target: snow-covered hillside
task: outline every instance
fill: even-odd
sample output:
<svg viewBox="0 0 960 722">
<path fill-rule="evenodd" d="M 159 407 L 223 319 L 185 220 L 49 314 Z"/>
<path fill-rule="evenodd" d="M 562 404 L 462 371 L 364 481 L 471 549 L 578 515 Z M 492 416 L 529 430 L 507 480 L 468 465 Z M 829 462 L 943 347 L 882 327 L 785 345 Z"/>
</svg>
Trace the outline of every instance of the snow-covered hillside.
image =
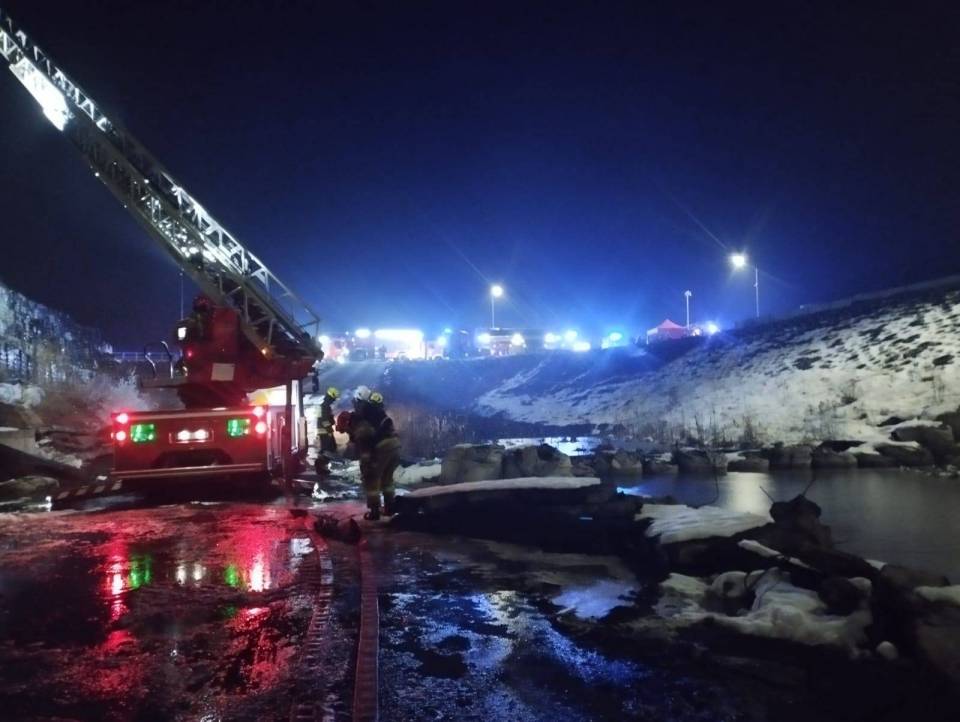
<svg viewBox="0 0 960 722">
<path fill-rule="evenodd" d="M 936 290 L 917 295 L 867 302 L 708 338 L 662 343 L 632 360 L 632 372 L 623 373 L 626 361 L 611 363 L 612 354 L 596 354 L 593 369 L 558 376 L 556 362 L 546 357 L 479 397 L 475 410 L 488 415 L 501 414 L 518 421 L 557 424 L 593 423 L 622 424 L 633 432 L 663 437 L 692 435 L 709 440 L 795 441 L 830 438 L 870 441 L 888 437 L 875 427 L 891 416 L 925 418 L 960 406 L 960 290 Z M 605 374 L 595 371 L 605 366 L 618 371 Z M 675 351 L 665 356 L 666 346 L 676 343 Z"/>
</svg>

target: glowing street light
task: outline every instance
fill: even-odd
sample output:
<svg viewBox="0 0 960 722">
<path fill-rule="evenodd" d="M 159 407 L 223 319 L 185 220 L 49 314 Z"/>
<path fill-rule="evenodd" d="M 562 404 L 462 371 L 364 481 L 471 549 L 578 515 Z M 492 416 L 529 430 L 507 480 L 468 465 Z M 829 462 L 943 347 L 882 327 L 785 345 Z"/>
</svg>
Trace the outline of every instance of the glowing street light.
<svg viewBox="0 0 960 722">
<path fill-rule="evenodd" d="M 747 267 L 749 263 L 747 256 L 743 253 L 735 253 L 730 255 L 729 259 L 734 270 L 741 270 Z M 754 270 L 755 280 L 754 284 L 755 292 L 755 315 L 758 320 L 760 316 L 759 309 L 759 272 L 758 267 L 754 265 Z"/>
<path fill-rule="evenodd" d="M 490 287 L 491 309 L 491 328 L 495 328 L 495 305 L 496 299 L 503 297 L 504 293 L 504 289 L 500 284 L 495 284 Z"/>
<path fill-rule="evenodd" d="M 686 290 L 684 293 L 686 304 L 686 328 L 689 329 L 690 327 L 690 298 L 693 296 L 692 291 Z"/>
</svg>

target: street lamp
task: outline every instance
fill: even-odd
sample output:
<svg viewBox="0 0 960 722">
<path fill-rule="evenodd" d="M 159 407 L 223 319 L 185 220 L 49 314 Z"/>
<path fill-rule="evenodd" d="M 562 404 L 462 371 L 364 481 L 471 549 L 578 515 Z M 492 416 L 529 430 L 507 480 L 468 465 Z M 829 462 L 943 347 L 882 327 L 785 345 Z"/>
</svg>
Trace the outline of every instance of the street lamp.
<svg viewBox="0 0 960 722">
<path fill-rule="evenodd" d="M 491 307 L 491 328 L 495 328 L 495 305 L 496 299 L 501 298 L 504 294 L 504 290 L 502 286 L 498 284 L 493 284 L 490 289 Z"/>
<path fill-rule="evenodd" d="M 686 328 L 689 329 L 690 327 L 690 299 L 693 295 L 690 290 L 686 290 L 684 293 L 686 304 Z"/>
<path fill-rule="evenodd" d="M 735 270 L 741 270 L 749 265 L 747 256 L 743 253 L 735 253 L 730 255 L 730 262 Z M 760 316 L 759 309 L 759 268 L 755 265 L 753 266 L 755 278 L 754 286 L 755 290 L 755 315 L 758 320 Z"/>
</svg>

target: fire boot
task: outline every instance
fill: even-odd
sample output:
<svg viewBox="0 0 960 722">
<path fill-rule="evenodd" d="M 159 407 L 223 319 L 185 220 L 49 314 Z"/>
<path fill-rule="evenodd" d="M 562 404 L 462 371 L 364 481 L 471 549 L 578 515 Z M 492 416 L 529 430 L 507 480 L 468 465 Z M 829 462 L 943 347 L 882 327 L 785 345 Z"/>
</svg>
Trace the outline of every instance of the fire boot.
<svg viewBox="0 0 960 722">
<path fill-rule="evenodd" d="M 380 506 L 378 502 L 368 502 L 368 511 L 364 515 L 364 519 L 374 521 L 379 520 L 381 515 Z"/>
<path fill-rule="evenodd" d="M 384 505 L 383 512 L 384 516 L 393 516 L 396 512 L 396 498 L 394 493 L 384 493 L 383 497 L 384 499 Z"/>
</svg>

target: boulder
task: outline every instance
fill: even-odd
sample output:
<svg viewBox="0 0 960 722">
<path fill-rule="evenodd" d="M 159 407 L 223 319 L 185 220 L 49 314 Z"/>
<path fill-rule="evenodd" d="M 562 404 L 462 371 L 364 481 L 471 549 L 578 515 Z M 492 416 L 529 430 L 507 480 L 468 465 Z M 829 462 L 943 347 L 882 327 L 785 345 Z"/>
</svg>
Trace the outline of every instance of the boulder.
<svg viewBox="0 0 960 722">
<path fill-rule="evenodd" d="M 659 475 L 674 474 L 678 472 L 678 465 L 656 458 L 644 458 L 642 464 L 643 475 Z"/>
<path fill-rule="evenodd" d="M 50 477 L 40 476 L 27 476 L 7 481 L 0 482 L 0 500 L 9 500 L 23 498 L 38 498 L 53 494 L 59 487 L 58 481 Z"/>
<path fill-rule="evenodd" d="M 956 411 L 948 412 L 937 415 L 934 419 L 951 428 L 955 440 L 960 440 L 960 410 Z"/>
<path fill-rule="evenodd" d="M 727 472 L 727 460 L 724 454 L 705 449 L 682 448 L 675 451 L 674 457 L 681 473 L 706 474 L 718 473 L 723 474 Z"/>
<path fill-rule="evenodd" d="M 960 688 L 960 626 L 955 625 L 947 626 L 934 625 L 921 622 L 916 625 L 915 634 L 916 653 L 918 657 L 944 677 L 956 688 Z"/>
<path fill-rule="evenodd" d="M 612 476 L 641 476 L 643 472 L 643 464 L 641 456 L 637 453 L 623 450 L 609 451 L 611 450 L 603 450 L 594 455 L 593 466 L 596 475 L 601 477 Z"/>
<path fill-rule="evenodd" d="M 864 596 L 860 588 L 847 578 L 840 576 L 831 576 L 824 578 L 817 591 L 820 598 L 827 607 L 828 613 L 846 616 L 854 612 L 859 608 Z"/>
<path fill-rule="evenodd" d="M 822 548 L 832 548 L 831 529 L 820 522 L 821 510 L 819 506 L 801 494 L 788 502 L 774 502 L 769 510 L 775 525 L 781 529 L 800 533 L 809 543 Z"/>
<path fill-rule="evenodd" d="M 930 451 L 936 461 L 942 463 L 946 458 L 957 455 L 954 433 L 951 427 L 947 425 L 936 426 L 928 425 L 901 425 L 896 428 L 891 435 L 894 440 L 904 442 L 916 442 Z"/>
<path fill-rule="evenodd" d="M 529 446 L 510 450 L 503 453 L 501 478 L 507 479 L 512 478 L 545 477 L 550 476 L 573 476 L 572 465 L 570 458 L 553 447 L 545 443 L 538 446 Z"/>
<path fill-rule="evenodd" d="M 813 453 L 811 459 L 811 467 L 817 469 L 847 469 L 856 468 L 858 464 L 857 458 L 853 453 L 835 451 L 829 448 L 819 447 Z"/>
<path fill-rule="evenodd" d="M 889 444 L 878 444 L 876 447 L 879 453 L 891 459 L 897 466 L 912 467 L 917 467 L 930 466 L 934 464 L 934 458 L 931 452 L 927 449 L 923 447 L 917 447 Z"/>
<path fill-rule="evenodd" d="M 811 468 L 813 449 L 808 445 L 789 445 L 777 444 L 769 450 L 768 454 L 771 469 L 786 469 Z"/>
<path fill-rule="evenodd" d="M 728 571 L 720 574 L 714 579 L 707 591 L 708 601 L 712 601 L 725 615 L 734 615 L 753 604 L 754 594 L 748 584 L 746 571 Z"/>
<path fill-rule="evenodd" d="M 762 473 L 770 470 L 770 461 L 762 456 L 756 455 L 750 455 L 742 458 L 733 459 L 728 461 L 727 469 L 730 471 L 743 472 L 758 472 Z"/>
<path fill-rule="evenodd" d="M 877 453 L 860 452 L 854 454 L 859 468 L 890 468 L 898 466 L 893 458 Z"/>
<path fill-rule="evenodd" d="M 442 460 L 440 481 L 444 484 L 449 484 L 476 481 L 499 479 L 502 473 L 504 448 L 496 445 L 477 445 L 464 444 L 451 447 Z"/>
</svg>

